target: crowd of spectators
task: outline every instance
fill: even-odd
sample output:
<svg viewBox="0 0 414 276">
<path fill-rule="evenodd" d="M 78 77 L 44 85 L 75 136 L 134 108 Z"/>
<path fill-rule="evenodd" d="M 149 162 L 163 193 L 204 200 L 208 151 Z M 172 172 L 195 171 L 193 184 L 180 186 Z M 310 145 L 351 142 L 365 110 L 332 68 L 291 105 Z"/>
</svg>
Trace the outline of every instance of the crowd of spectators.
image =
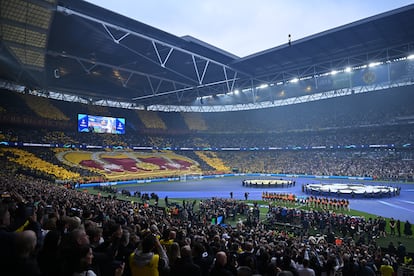
<svg viewBox="0 0 414 276">
<path fill-rule="evenodd" d="M 233 112 L 203 113 L 185 113 L 187 114 L 130 110 L 64 102 L 6 91 L 1 91 L 6 95 L 1 105 L 5 111 L 0 113 L 0 120 L 4 125 L 23 124 L 26 129 L 32 120 L 25 121 L 28 117 L 32 119 L 48 117 L 36 115 L 35 110 L 40 109 L 44 112 L 51 112 L 50 117 L 55 118 L 49 121 L 64 121 L 65 124 L 58 125 L 68 136 L 82 144 L 104 144 L 105 135 L 100 136 L 75 133 L 78 113 L 126 118 L 126 133 L 121 140 L 114 138 L 109 143 L 123 142 L 128 145 L 148 146 L 155 135 L 161 138 L 160 144 L 153 146 L 192 147 L 207 144 L 211 147 L 274 147 L 367 144 L 387 144 L 412 143 L 414 137 L 412 133 L 413 97 L 409 91 L 402 89 L 396 91 L 388 92 L 369 93 L 347 97 L 340 97 L 324 101 L 318 101 L 269 109 Z M 30 142 L 61 143 L 61 139 L 56 140 L 36 130 L 39 125 L 32 126 L 35 135 L 26 132 L 22 137 L 19 133 L 15 133 L 19 141 Z M 39 102 L 48 102 L 49 108 L 31 108 Z M 190 120 L 203 127 L 192 126 L 193 123 L 186 125 Z M 46 124 L 47 132 L 51 132 L 50 125 Z M 39 123 L 47 121 L 41 119 Z M 194 132 L 193 128 L 200 130 Z M 69 117 L 70 123 L 66 122 Z M 38 140 L 45 137 L 43 141 Z"/>
<path fill-rule="evenodd" d="M 233 168 L 242 173 L 275 173 L 317 175 L 327 176 L 331 175 L 371 177 L 377 180 L 404 181 L 412 181 L 414 173 L 414 153 L 409 150 L 368 149 L 362 150 L 344 149 L 340 150 L 330 149 L 323 150 L 284 150 L 228 151 L 204 152 L 182 151 L 176 152 L 197 161 L 204 173 L 210 173 L 215 171 L 228 172 Z M 19 151 L 21 156 L 26 155 L 34 156 L 62 168 L 66 176 L 70 171 L 87 179 L 94 179 L 100 176 L 98 172 L 93 171 L 77 166 L 71 166 L 64 164 L 55 157 L 56 150 L 47 148 L 27 148 L 23 151 Z M 17 150 L 2 150 L 11 153 Z M 33 166 L 41 163 L 32 161 Z M 135 178 L 140 178 L 138 174 Z"/>
<path fill-rule="evenodd" d="M 135 110 L 122 110 L 118 108 L 101 107 L 88 104 L 73 103 L 48 99 L 48 109 L 42 109 L 42 113 L 56 107 L 56 112 L 44 117 L 55 118 L 55 120 L 65 120 L 69 118 L 75 121 L 78 113 L 127 118 L 127 124 L 131 125 L 128 131 L 135 131 L 155 129 L 162 130 L 190 130 L 195 129 L 208 132 L 219 133 L 231 132 L 236 133 L 270 132 L 274 131 L 287 132 L 287 131 L 308 129 L 317 130 L 329 128 L 345 128 L 359 126 L 392 124 L 401 122 L 402 118 L 413 116 L 413 97 L 409 87 L 405 88 L 401 87 L 373 93 L 363 93 L 345 97 L 334 98 L 322 101 L 317 101 L 273 108 L 246 111 L 228 112 L 212 112 L 188 114 L 184 116 L 180 113 L 174 113 L 139 111 L 139 116 Z M 5 120 L 10 122 L 11 117 L 24 114 L 29 116 L 35 113 L 36 108 L 27 108 L 35 105 L 39 100 L 33 96 L 2 90 L 5 96 L 1 106 L 8 111 L 1 114 L 0 119 L 4 115 Z M 200 127 L 195 127 L 187 121 L 196 122 Z M 62 112 L 61 116 L 55 115 Z M 27 105 L 21 104 L 26 101 Z"/>
<path fill-rule="evenodd" d="M 272 151 L 222 152 L 218 152 L 218 156 L 224 160 L 228 160 L 229 167 L 237 168 L 239 172 L 246 173 L 256 172 L 257 173 L 278 173 L 327 176 L 332 175 L 370 177 L 377 180 L 404 181 L 411 181 L 414 173 L 414 160 L 410 157 L 405 159 L 407 152 L 401 152 L 384 150 L 374 151 L 358 151 L 346 150 L 342 151 L 320 150 L 318 151 Z"/>
<path fill-rule="evenodd" d="M 224 172 L 234 168 L 241 172 L 246 172 L 327 175 L 365 176 L 383 180 L 412 181 L 414 172 L 412 144 L 414 140 L 412 95 L 403 89 L 389 93 L 381 93 L 357 95 L 273 109 L 209 114 L 154 113 L 149 111 L 137 111 L 94 106 L 50 100 L 50 105 L 55 106 L 54 113 L 61 112 L 70 121 L 56 119 L 46 123 L 44 119 L 37 116 L 33 108 L 27 108 L 39 101 L 33 96 L 19 94 L 8 91 L 2 106 L 4 110 L 0 115 L 0 121 L 6 126 L 1 129 L 0 138 L 4 141 L 43 144 L 60 144 L 69 147 L 73 145 L 110 146 L 124 147 L 133 146 L 166 148 L 183 147 L 202 148 L 229 147 L 233 148 L 260 149 L 267 147 L 275 147 L 283 150 L 226 151 L 208 154 L 191 151 L 179 153 L 190 156 L 199 163 L 204 173 Z M 75 131 L 77 113 L 93 113 L 98 115 L 122 117 L 127 118 L 126 135 L 116 135 L 88 133 L 79 133 Z M 54 151 L 43 148 L 39 150 L 27 149 L 44 160 L 80 175 L 86 179 L 95 179 L 100 177 L 99 173 L 76 167 L 68 167 L 54 157 Z M 145 127 L 147 121 L 158 122 L 155 126 Z M 378 151 L 366 145 L 379 145 Z M 28 105 L 22 103 L 19 98 L 25 98 Z M 382 148 L 382 145 L 394 145 L 390 147 Z M 194 126 L 186 128 L 186 123 Z M 366 148 L 357 148 L 364 144 Z M 304 148 L 318 147 L 312 150 Z M 324 145 L 326 149 L 317 148 Z M 337 145 L 343 149 L 335 149 Z M 213 164 L 221 164 L 217 168 Z"/>
<path fill-rule="evenodd" d="M 405 144 L 414 144 L 413 126 L 396 126 L 392 127 L 375 127 L 351 129 L 310 131 L 292 132 L 272 132 L 268 133 L 202 134 L 166 135 L 153 134 L 145 135 L 138 135 L 132 132 L 124 135 L 119 135 L 103 134 L 99 135 L 92 133 L 80 133 L 72 131 L 55 131 L 36 129 L 31 130 L 15 128 L 2 128 L 2 133 L 7 141 L 15 141 L 31 143 L 45 143 L 58 144 L 106 146 L 147 146 L 163 148 L 165 147 L 220 148 L 227 147 L 250 148 L 276 147 L 283 148 L 307 148 L 325 146 L 328 148 L 339 146 L 343 148 L 354 145 L 358 147 L 362 145 L 393 145 L 397 148 L 402 148 Z"/>
<path fill-rule="evenodd" d="M 243 201 L 237 201 L 230 198 L 215 198 L 200 201 L 198 207 L 196 201 L 185 201 L 181 204 L 167 204 L 165 209 L 153 204 L 143 204 L 138 201 L 120 201 L 113 197 L 105 197 L 53 184 L 47 181 L 3 172 L 0 177 L 1 184 L 0 223 L 0 261 L 3 275 L 178 275 L 305 275 L 303 271 L 314 271 L 315 275 L 333 275 L 340 272 L 344 275 L 385 275 L 385 270 L 397 271 L 403 264 L 412 262 L 403 244 L 381 248 L 376 243 L 376 236 L 384 235 L 384 218 L 367 219 L 324 210 L 305 211 L 300 208 L 286 208 L 279 204 L 271 204 L 266 221 L 261 221 L 257 204 L 249 205 Z M 237 214 L 247 216 L 246 220 L 235 221 L 232 227 L 230 223 Z"/>
</svg>

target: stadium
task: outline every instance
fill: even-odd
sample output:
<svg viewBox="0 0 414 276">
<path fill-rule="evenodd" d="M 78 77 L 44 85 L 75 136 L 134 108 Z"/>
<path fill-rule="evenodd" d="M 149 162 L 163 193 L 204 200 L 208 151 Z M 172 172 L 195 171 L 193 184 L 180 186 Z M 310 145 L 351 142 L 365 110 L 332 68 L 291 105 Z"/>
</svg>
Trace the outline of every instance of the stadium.
<svg viewBox="0 0 414 276">
<path fill-rule="evenodd" d="M 1 0 L 0 5 L 0 88 L 2 95 L 0 106 L 0 193 L 0 234 L 2 275 L 303 275 L 305 267 L 314 270 L 315 275 L 382 275 L 391 270 L 399 275 L 414 275 L 413 263 L 414 141 L 414 5 L 408 5 L 241 58 L 190 36 L 179 37 L 84 1 L 66 0 Z M 150 255 L 154 266 L 142 266 L 137 260 Z"/>
</svg>

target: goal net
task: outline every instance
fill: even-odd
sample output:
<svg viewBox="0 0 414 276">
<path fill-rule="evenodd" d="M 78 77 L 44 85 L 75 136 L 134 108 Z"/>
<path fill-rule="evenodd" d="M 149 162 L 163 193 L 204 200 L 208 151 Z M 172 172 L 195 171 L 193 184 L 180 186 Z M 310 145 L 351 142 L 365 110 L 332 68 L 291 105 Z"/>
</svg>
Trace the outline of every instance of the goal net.
<svg viewBox="0 0 414 276">
<path fill-rule="evenodd" d="M 202 178 L 202 174 L 200 173 L 194 173 L 190 174 L 185 174 L 180 176 L 180 182 L 184 182 L 197 180 L 201 180 Z"/>
</svg>

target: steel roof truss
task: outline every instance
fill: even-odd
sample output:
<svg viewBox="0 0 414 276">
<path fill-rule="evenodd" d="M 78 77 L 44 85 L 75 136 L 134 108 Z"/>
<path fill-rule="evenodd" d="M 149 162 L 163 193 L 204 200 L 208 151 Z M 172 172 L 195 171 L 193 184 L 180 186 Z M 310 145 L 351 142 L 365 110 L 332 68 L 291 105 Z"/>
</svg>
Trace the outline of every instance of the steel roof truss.
<svg viewBox="0 0 414 276">
<path fill-rule="evenodd" d="M 223 67 L 223 71 L 225 79 L 225 82 L 227 89 L 226 93 L 229 93 L 233 91 L 235 84 L 235 82 L 237 79 L 238 72 L 236 71 L 234 71 L 234 74 L 232 79 L 229 79 L 227 74 L 227 70 L 226 67 Z"/>
<path fill-rule="evenodd" d="M 280 81 L 286 81 L 285 76 L 293 77 L 301 70 L 303 70 L 302 75 L 308 71 L 308 68 L 315 68 L 314 74 L 322 74 L 330 72 L 333 69 L 339 69 L 344 68 L 348 66 L 355 67 L 364 66 L 374 61 L 386 61 L 390 59 L 397 59 L 406 55 L 410 52 L 409 50 L 414 48 L 413 43 L 408 43 L 391 47 L 383 48 L 359 54 L 351 55 L 347 57 L 342 57 L 337 59 L 333 59 L 329 61 L 318 63 L 310 66 L 306 66 L 301 68 L 297 68 L 277 70 L 273 72 L 255 75 L 256 79 L 262 79 L 269 77 L 273 82 Z M 295 77 L 301 77 L 300 74 Z"/>
<path fill-rule="evenodd" d="M 113 40 L 116 44 L 119 44 L 121 40 L 122 41 L 125 38 L 131 34 L 129 32 L 125 32 L 125 34 L 121 36 L 121 37 L 117 39 L 109 29 L 107 25 L 103 23 L 101 23 L 105 30 Z"/>
<path fill-rule="evenodd" d="M 150 76 L 147 76 L 147 79 L 151 89 L 152 95 L 156 95 L 159 91 L 162 81 L 163 80 L 158 79 L 158 83 L 155 89 L 153 83 L 151 80 Z M 175 82 L 174 85 L 175 87 Z"/>
<path fill-rule="evenodd" d="M 202 85 L 205 75 L 207 69 L 210 61 L 206 59 L 203 70 L 201 77 L 199 71 L 197 64 L 195 55 L 191 55 L 195 71 L 195 72 L 197 76 L 199 85 Z"/>
<path fill-rule="evenodd" d="M 181 102 L 184 95 L 184 92 L 177 92 L 176 95 L 178 102 Z"/>
<path fill-rule="evenodd" d="M 192 55 L 196 56 L 196 57 L 204 60 L 209 61 L 220 66 L 231 68 L 227 65 L 220 62 L 201 55 L 195 53 L 185 49 L 170 44 L 150 37 L 146 35 L 142 34 L 114 24 L 95 18 L 92 16 L 81 13 L 62 6 L 57 6 L 57 11 L 69 15 L 77 16 L 84 19 L 94 22 L 102 24 L 120 31 L 124 31 L 124 32 L 147 40 L 156 42 L 167 47 L 170 47 L 176 50 L 185 54 Z"/>
<path fill-rule="evenodd" d="M 153 63 L 161 66 L 162 65 L 158 62 L 160 61 L 154 61 L 153 59 L 149 58 L 142 54 L 138 52 L 126 45 L 121 43 L 119 43 L 119 45 L 127 49 L 137 55 Z M 183 78 L 192 82 L 193 83 L 197 83 L 196 80 L 193 79 L 172 69 L 165 66 L 165 62 L 163 68 Z M 168 80 L 168 81 L 172 82 L 172 80 Z M 146 74 L 144 73 L 143 73 L 141 74 Z"/>
<path fill-rule="evenodd" d="M 131 73 L 147 77 L 148 76 L 154 79 L 162 80 L 167 82 L 176 83 L 180 84 L 184 86 L 187 86 L 187 84 L 174 81 L 160 77 L 145 73 L 138 71 L 109 64 L 102 62 L 96 61 L 92 61 L 88 59 L 75 56 L 64 53 L 66 54 L 64 54 L 52 51 L 48 51 L 47 54 L 49 54 L 53 56 L 61 56 L 61 57 L 73 59 L 78 61 L 85 70 L 87 73 L 89 69 L 85 67 L 82 62 L 85 62 L 90 63 L 95 65 L 93 66 L 101 66 L 113 69 L 117 69 L 122 71 Z M 93 67 L 92 66 L 89 70 L 93 69 Z"/>
<path fill-rule="evenodd" d="M 133 75 L 132 71 L 131 73 L 130 71 L 128 77 L 125 81 L 121 78 L 120 79 L 122 83 L 123 87 L 127 87 L 127 85 L 129 81 Z"/>
<path fill-rule="evenodd" d="M 192 83 L 199 83 L 197 87 L 207 85 L 209 86 L 224 82 L 227 84 L 227 90 L 230 91 L 234 88 L 235 80 L 237 77 L 237 70 L 235 70 L 229 66 L 220 62 L 201 55 L 156 39 L 123 27 L 93 17 L 58 5 L 57 11 L 69 15 L 77 16 L 79 17 L 102 25 L 106 32 L 113 42 L 150 61 L 157 64 L 175 74 L 184 78 Z M 197 77 L 197 80 L 193 79 L 188 75 L 186 75 L 166 66 L 166 65 L 174 50 L 184 54 L 190 55 L 192 57 L 195 73 Z M 158 61 L 156 61 L 140 53 L 121 42 L 123 40 L 130 35 L 131 35 L 150 41 L 152 44 Z M 213 81 L 209 83 L 204 82 L 208 67 L 212 63 L 219 66 L 226 70 L 228 69 L 235 72 L 233 79 L 231 86 L 225 72 L 225 80 L 219 81 Z M 158 45 L 169 48 L 168 53 L 163 59 Z M 196 58 L 205 62 L 201 75 L 196 62 Z M 124 32 L 123 36 L 116 35 L 111 30 L 112 28 L 118 32 Z M 177 92 L 175 91 L 168 91 L 167 94 Z M 192 84 L 193 88 L 197 86 Z M 155 89 L 152 93 L 157 92 Z M 169 82 L 173 82 L 171 79 Z M 183 86 L 189 86 L 187 84 Z M 142 73 L 144 75 L 148 75 L 143 73 Z"/>
<path fill-rule="evenodd" d="M 76 60 L 81 66 L 87 74 L 90 74 L 90 71 L 98 65 L 96 64 L 92 64 L 92 66 L 88 68 L 85 65 L 80 58 L 75 58 Z"/>
<path fill-rule="evenodd" d="M 172 91 L 168 91 L 150 95 L 146 95 L 138 97 L 132 98 L 132 100 L 139 100 L 153 97 L 158 96 L 163 96 L 179 92 L 183 92 L 188 91 L 195 90 L 198 88 L 205 88 L 210 87 L 228 82 L 229 81 L 233 81 L 237 80 L 236 78 L 234 79 L 224 80 L 201 85 L 197 86 L 185 86 L 184 84 L 185 87 L 177 89 Z"/>
<path fill-rule="evenodd" d="M 167 62 L 174 49 L 175 48 L 169 47 L 169 51 L 163 61 L 160 54 L 160 53 L 156 44 L 155 40 L 151 40 L 152 44 L 157 56 L 161 67 L 164 68 L 165 68 L 165 65 Z M 165 46 L 164 44 L 163 46 Z M 168 47 L 167 45 L 166 47 Z"/>
</svg>

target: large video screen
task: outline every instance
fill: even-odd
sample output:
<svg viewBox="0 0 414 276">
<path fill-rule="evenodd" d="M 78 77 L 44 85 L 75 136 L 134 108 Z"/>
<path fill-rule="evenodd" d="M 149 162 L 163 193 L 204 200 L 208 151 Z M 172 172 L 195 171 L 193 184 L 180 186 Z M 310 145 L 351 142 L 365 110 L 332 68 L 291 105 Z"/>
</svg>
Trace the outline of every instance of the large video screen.
<svg viewBox="0 0 414 276">
<path fill-rule="evenodd" d="M 78 131 L 81 132 L 104 133 L 121 134 L 125 134 L 125 118 L 120 118 L 106 117 L 98 116 L 83 114 L 78 114 Z"/>
</svg>

